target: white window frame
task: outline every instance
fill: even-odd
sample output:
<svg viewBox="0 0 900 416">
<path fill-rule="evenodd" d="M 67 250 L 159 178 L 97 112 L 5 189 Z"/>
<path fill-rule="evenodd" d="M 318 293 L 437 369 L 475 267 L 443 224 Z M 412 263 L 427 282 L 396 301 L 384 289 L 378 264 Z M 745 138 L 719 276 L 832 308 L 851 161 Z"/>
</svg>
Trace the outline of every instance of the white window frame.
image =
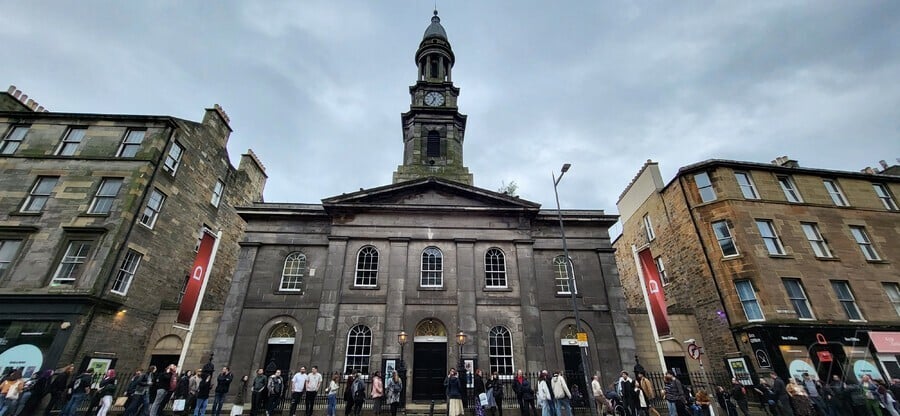
<svg viewBox="0 0 900 416">
<path fill-rule="evenodd" d="M 360 248 L 357 254 L 356 270 L 355 273 L 354 286 L 359 287 L 377 287 L 378 277 L 379 253 L 375 246 L 367 245 Z"/>
<path fill-rule="evenodd" d="M 496 372 L 501 376 L 510 376 L 515 374 L 514 358 L 513 356 L 514 352 L 511 331 L 504 326 L 494 326 L 489 333 L 489 369 L 491 373 Z"/>
<path fill-rule="evenodd" d="M 177 141 L 173 141 L 166 155 L 165 162 L 164 160 L 163 170 L 169 173 L 174 176 L 179 168 L 184 151 L 184 147 L 180 145 Z"/>
<path fill-rule="evenodd" d="M 833 254 L 827 242 L 822 235 L 816 223 L 801 222 L 801 227 L 816 257 L 821 258 L 834 258 Z"/>
<path fill-rule="evenodd" d="M 35 181 L 30 191 L 28 196 L 24 202 L 20 211 L 24 213 L 38 213 L 42 212 L 50 198 L 54 189 L 57 185 L 59 181 L 59 177 L 53 176 L 39 176 Z"/>
<path fill-rule="evenodd" d="M 652 225 L 652 221 L 648 212 L 642 218 L 645 229 L 647 235 L 648 241 L 653 241 L 655 238 L 655 232 Z"/>
<path fill-rule="evenodd" d="M 86 239 L 72 239 L 67 242 L 67 247 L 65 252 L 59 262 L 57 268 L 51 281 L 51 286 L 74 285 L 83 272 L 84 263 L 86 263 L 92 252 L 96 240 Z"/>
<path fill-rule="evenodd" d="M 89 208 L 88 213 L 93 214 L 108 214 L 112 211 L 112 206 L 124 181 L 123 178 L 102 178 L 94 197 Z M 117 183 L 114 192 L 106 186 L 114 183 Z M 101 202 L 104 202 L 109 201 L 109 205 L 101 205 Z"/>
<path fill-rule="evenodd" d="M 740 252 L 737 247 L 731 228 L 727 220 L 722 220 L 718 221 L 715 221 L 710 224 L 719 245 L 724 258 L 734 257 L 740 255 Z M 725 247 L 723 244 L 725 241 L 729 241 L 734 249 L 734 254 L 729 254 L 725 252 Z M 717 224 L 723 225 L 721 231 L 727 232 L 727 234 L 721 233 L 719 228 L 717 228 Z"/>
<path fill-rule="evenodd" d="M 791 175 L 776 175 L 777 180 L 788 202 L 795 203 L 803 203 L 803 199 L 797 188 L 796 184 L 793 179 Z"/>
<path fill-rule="evenodd" d="M 142 254 L 132 249 L 128 249 L 119 268 L 111 290 L 111 292 L 119 295 L 126 296 L 131 285 L 139 265 L 142 259 Z"/>
<path fill-rule="evenodd" d="M 306 277 L 308 264 L 306 255 L 302 252 L 296 251 L 289 254 L 285 257 L 281 279 L 279 286 L 279 291 L 286 292 L 302 292 L 304 285 L 304 278 Z"/>
<path fill-rule="evenodd" d="M 756 189 L 755 185 L 749 172 L 735 171 L 734 174 L 737 182 L 745 199 L 757 200 L 760 199 L 759 195 Z"/>
<path fill-rule="evenodd" d="M 661 255 L 654 258 L 655 265 L 656 265 L 660 280 L 663 286 L 669 285 L 669 280 Z"/>
<path fill-rule="evenodd" d="M 492 247 L 486 251 L 484 257 L 485 287 L 490 288 L 507 288 L 508 284 L 505 257 L 504 252 L 498 248 Z"/>
<path fill-rule="evenodd" d="M 369 326 L 358 324 L 352 327 L 348 330 L 344 368 L 344 372 L 352 371 L 351 374 L 358 372 L 361 374 L 369 374 L 371 361 L 373 334 Z"/>
<path fill-rule="evenodd" d="M 886 294 L 889 300 L 893 306 L 896 312 L 900 317 L 900 284 L 893 282 L 883 282 L 882 284 Z"/>
<path fill-rule="evenodd" d="M 703 203 L 714 201 L 717 199 L 717 196 L 714 188 L 711 182 L 708 172 L 701 172 L 694 175 L 694 181 L 700 196 Z"/>
<path fill-rule="evenodd" d="M 431 246 L 423 250 L 421 257 L 420 283 L 420 287 L 437 288 L 443 287 L 443 253 L 439 248 Z"/>
<path fill-rule="evenodd" d="M 24 125 L 14 125 L 5 136 L 2 142 L 0 142 L 0 154 L 5 155 L 11 155 L 15 153 L 22 143 L 30 128 L 30 126 Z"/>
<path fill-rule="evenodd" d="M 748 322 L 752 322 L 765 321 L 765 317 L 760 304 L 759 303 L 755 288 L 751 280 L 736 280 L 734 283 L 736 292 L 743 309 Z M 760 317 L 758 318 L 751 318 L 748 312 L 748 305 L 753 305 L 758 312 Z M 742 292 L 740 287 L 745 285 L 744 284 L 748 285 L 752 298 L 746 298 L 742 297 Z"/>
<path fill-rule="evenodd" d="M 830 179 L 823 179 L 823 185 L 831 198 L 835 206 L 844 207 L 849 206 L 849 202 L 847 200 L 841 188 L 836 180 Z"/>
<path fill-rule="evenodd" d="M 891 211 L 898 211 L 898 206 L 886 185 L 881 183 L 873 183 L 873 188 L 876 194 L 881 201 L 885 208 Z"/>
<path fill-rule="evenodd" d="M 221 201 L 224 191 L 225 184 L 221 180 L 217 180 L 214 186 L 212 197 L 210 202 L 214 207 L 218 207 Z"/>
<path fill-rule="evenodd" d="M 157 189 L 154 188 L 147 200 L 147 203 L 141 215 L 139 222 L 148 228 L 152 229 L 156 222 L 166 199 L 166 195 Z"/>
<path fill-rule="evenodd" d="M 74 155 L 83 139 L 88 127 L 73 126 L 68 128 L 55 154 L 59 156 L 74 156 Z"/>
<path fill-rule="evenodd" d="M 785 249 L 780 239 L 777 234 L 773 221 L 766 219 L 756 219 L 755 223 L 769 255 L 785 255 L 786 253 Z"/>
<path fill-rule="evenodd" d="M 815 316 L 801 279 L 797 278 L 784 278 L 782 279 L 786 294 L 794 309 L 797 315 L 799 320 L 815 320 Z M 804 306 L 809 315 L 808 317 L 802 316 L 801 305 Z M 800 292 L 796 294 L 792 294 L 792 289 L 788 287 L 789 283 L 796 285 L 792 288 Z"/>
<path fill-rule="evenodd" d="M 565 256 L 561 255 L 554 257 L 553 264 L 555 270 L 555 290 L 558 295 L 572 295 L 572 289 L 569 285 L 569 280 L 567 272 L 568 268 L 567 264 L 571 266 L 572 270 L 572 282 L 576 295 L 578 292 L 574 265 L 570 257 L 568 262 L 565 261 Z"/>
<path fill-rule="evenodd" d="M 127 129 L 120 145 L 120 147 L 117 153 L 117 157 L 128 158 L 134 158 L 140 150 L 142 143 L 146 136 L 146 130 L 142 129 Z"/>
<path fill-rule="evenodd" d="M 23 240 L 19 238 L 4 238 L 0 240 L 0 278 L 4 277 L 7 270 L 9 270 L 12 264 L 18 256 L 19 249 L 22 247 Z"/>
<path fill-rule="evenodd" d="M 857 226 L 851 225 L 849 228 L 853 237 L 863 254 L 866 260 L 871 261 L 880 261 L 881 259 L 874 247 L 865 226 Z"/>
<path fill-rule="evenodd" d="M 861 322 L 866 321 L 860 309 L 859 308 L 852 290 L 847 280 L 832 280 L 831 283 L 833 289 L 836 297 L 849 320 L 853 322 Z M 849 297 L 842 297 L 841 291 L 838 289 L 838 285 L 847 290 L 846 293 Z M 854 319 L 851 315 L 850 305 L 852 307 L 858 317 Z"/>
</svg>

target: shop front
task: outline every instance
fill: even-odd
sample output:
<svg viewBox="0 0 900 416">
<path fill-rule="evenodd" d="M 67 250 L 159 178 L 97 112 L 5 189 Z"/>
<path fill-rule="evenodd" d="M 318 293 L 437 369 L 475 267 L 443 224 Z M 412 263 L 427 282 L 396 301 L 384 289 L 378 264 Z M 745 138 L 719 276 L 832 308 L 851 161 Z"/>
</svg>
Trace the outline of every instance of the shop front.
<svg viewBox="0 0 900 416">
<path fill-rule="evenodd" d="M 891 379 L 896 378 L 900 378 L 900 349 L 900 332 L 876 331 L 869 332 L 869 334 L 877 361 L 883 374 Z"/>
<path fill-rule="evenodd" d="M 759 373 L 775 372 L 780 376 L 801 379 L 804 373 L 817 376 L 822 380 L 830 380 L 834 374 L 846 380 L 856 381 L 866 374 L 878 379 L 885 379 L 884 374 L 890 374 L 884 365 L 879 366 L 873 349 L 874 340 L 870 338 L 870 330 L 857 327 L 833 327 L 759 326 L 746 329 L 740 336 L 750 350 L 748 354 Z M 897 357 L 891 353 L 884 353 L 891 356 L 898 373 Z M 900 346 L 894 347 L 900 355 Z M 900 345 L 900 335 L 896 338 Z"/>
</svg>

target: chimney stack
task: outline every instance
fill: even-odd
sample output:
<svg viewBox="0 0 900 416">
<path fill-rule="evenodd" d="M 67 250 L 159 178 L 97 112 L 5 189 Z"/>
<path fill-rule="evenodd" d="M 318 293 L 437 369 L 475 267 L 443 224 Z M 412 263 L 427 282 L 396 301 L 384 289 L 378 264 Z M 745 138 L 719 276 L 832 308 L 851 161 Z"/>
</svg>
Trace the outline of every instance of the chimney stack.
<svg viewBox="0 0 900 416">
<path fill-rule="evenodd" d="M 36 112 L 50 112 L 34 100 L 27 97 L 29 96 L 23 92 L 13 85 L 10 85 L 6 92 L 17 100 L 23 105 L 29 109 Z"/>
</svg>

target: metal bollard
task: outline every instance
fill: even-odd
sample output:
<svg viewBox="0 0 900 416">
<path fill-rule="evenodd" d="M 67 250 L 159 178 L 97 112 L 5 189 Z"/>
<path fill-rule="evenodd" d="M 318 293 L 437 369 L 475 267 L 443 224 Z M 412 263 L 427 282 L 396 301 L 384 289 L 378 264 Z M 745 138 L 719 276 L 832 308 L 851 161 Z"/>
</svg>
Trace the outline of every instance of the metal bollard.
<svg viewBox="0 0 900 416">
<path fill-rule="evenodd" d="M 434 412 L 435 402 L 433 399 L 430 404 L 429 412 L 429 416 L 434 416 Z"/>
</svg>

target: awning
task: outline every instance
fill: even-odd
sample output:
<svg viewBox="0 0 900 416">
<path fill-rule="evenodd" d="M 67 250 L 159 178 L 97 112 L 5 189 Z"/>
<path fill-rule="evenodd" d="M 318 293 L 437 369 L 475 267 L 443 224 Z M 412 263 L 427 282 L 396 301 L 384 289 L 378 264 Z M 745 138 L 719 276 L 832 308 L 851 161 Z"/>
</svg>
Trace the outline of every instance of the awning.
<svg viewBox="0 0 900 416">
<path fill-rule="evenodd" d="M 879 353 L 900 353 L 900 332 L 876 332 L 870 331 L 869 336 L 872 344 Z"/>
</svg>

